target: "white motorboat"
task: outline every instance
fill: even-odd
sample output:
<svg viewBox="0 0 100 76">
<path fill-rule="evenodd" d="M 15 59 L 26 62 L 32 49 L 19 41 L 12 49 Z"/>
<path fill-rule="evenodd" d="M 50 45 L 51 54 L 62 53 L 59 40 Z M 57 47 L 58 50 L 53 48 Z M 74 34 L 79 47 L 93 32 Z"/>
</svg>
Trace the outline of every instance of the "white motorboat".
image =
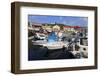
<svg viewBox="0 0 100 76">
<path fill-rule="evenodd" d="M 33 45 L 40 45 L 44 47 L 47 47 L 49 49 L 62 49 L 63 47 L 67 47 L 67 42 L 65 45 L 65 43 L 61 41 L 53 42 L 49 42 L 41 40 L 37 40 L 39 41 L 32 41 L 33 43 Z"/>
</svg>

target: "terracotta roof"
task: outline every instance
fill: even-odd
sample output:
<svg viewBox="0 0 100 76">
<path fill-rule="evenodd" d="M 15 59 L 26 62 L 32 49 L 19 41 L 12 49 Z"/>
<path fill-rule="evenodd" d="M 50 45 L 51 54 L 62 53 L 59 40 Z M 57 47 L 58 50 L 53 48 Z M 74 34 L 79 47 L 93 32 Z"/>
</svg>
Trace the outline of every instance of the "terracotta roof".
<svg viewBox="0 0 100 76">
<path fill-rule="evenodd" d="M 64 26 L 64 28 L 80 28 L 80 26 Z"/>
</svg>

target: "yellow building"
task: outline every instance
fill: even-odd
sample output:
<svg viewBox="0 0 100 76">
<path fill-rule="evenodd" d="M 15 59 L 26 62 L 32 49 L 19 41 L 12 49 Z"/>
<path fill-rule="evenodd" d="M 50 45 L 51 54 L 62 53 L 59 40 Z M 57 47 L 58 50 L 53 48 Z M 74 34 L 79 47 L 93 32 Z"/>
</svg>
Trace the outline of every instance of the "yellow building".
<svg viewBox="0 0 100 76">
<path fill-rule="evenodd" d="M 56 25 L 54 26 L 53 27 L 53 31 L 59 31 L 60 30 L 60 26 Z"/>
</svg>

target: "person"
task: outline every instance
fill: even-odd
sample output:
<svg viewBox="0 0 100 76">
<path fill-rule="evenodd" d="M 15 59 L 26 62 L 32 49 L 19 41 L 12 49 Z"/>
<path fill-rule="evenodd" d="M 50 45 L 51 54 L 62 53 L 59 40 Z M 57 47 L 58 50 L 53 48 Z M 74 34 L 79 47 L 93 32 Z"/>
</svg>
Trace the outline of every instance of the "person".
<svg viewBox="0 0 100 76">
<path fill-rule="evenodd" d="M 60 42 L 62 39 L 63 32 L 62 31 L 58 31 L 57 35 L 59 39 Z"/>
<path fill-rule="evenodd" d="M 83 37 L 83 33 L 81 31 L 79 35 L 81 37 Z"/>
</svg>

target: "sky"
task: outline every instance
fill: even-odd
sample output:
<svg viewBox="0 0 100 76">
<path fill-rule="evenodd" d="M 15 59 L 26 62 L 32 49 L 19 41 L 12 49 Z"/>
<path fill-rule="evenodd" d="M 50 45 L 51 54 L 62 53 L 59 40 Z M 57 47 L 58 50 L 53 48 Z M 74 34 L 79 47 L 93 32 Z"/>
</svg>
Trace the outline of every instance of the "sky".
<svg viewBox="0 0 100 76">
<path fill-rule="evenodd" d="M 60 24 L 68 25 L 73 26 L 87 26 L 88 24 L 88 18 L 86 17 L 79 17 L 75 16 L 77 17 L 73 16 L 55 16 L 41 15 L 28 15 L 28 22 L 33 23 L 42 23 L 55 24 L 55 23 Z"/>
</svg>

